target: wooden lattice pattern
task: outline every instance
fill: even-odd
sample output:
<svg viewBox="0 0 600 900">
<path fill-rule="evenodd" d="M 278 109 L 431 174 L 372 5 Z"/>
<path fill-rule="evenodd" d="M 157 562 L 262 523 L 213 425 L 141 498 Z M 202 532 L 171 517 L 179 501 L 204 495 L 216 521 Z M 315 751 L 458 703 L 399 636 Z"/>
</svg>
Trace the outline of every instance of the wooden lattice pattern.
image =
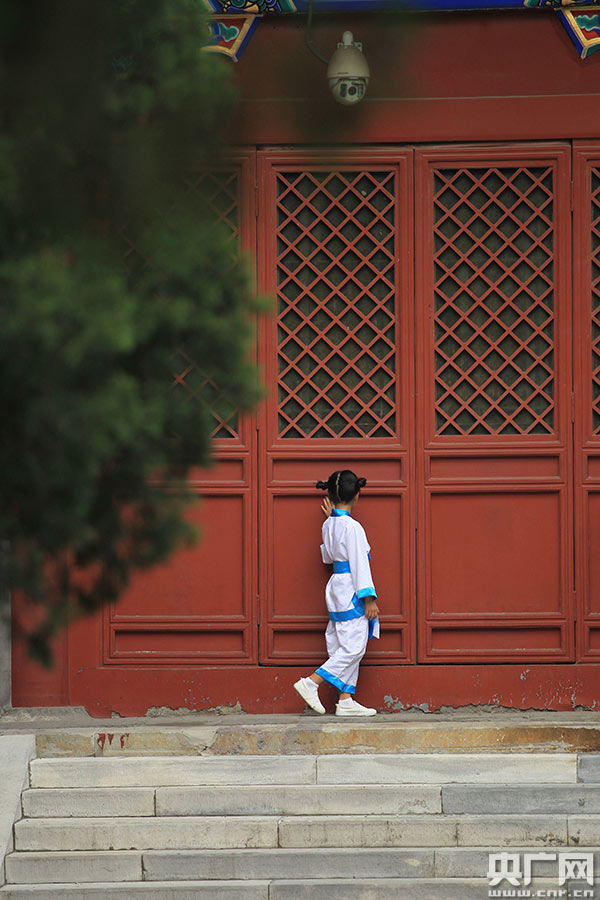
<svg viewBox="0 0 600 900">
<path fill-rule="evenodd" d="M 239 254 L 239 174 L 236 169 L 227 169 L 223 170 L 202 171 L 186 179 L 186 183 L 190 191 L 197 195 L 199 203 L 209 210 L 212 221 L 223 226 L 228 234 L 232 261 L 237 261 Z"/>
<path fill-rule="evenodd" d="M 438 169 L 434 177 L 435 345 L 436 431 L 438 435 L 526 435 L 554 433 L 554 327 L 553 170 L 548 166 Z"/>
<path fill-rule="evenodd" d="M 591 308 L 592 344 L 591 348 L 592 382 L 592 426 L 594 434 L 600 434 L 600 169 L 592 167 L 591 176 L 591 247 L 592 251 L 591 264 Z"/>
<path fill-rule="evenodd" d="M 181 348 L 174 355 L 173 389 L 183 390 L 188 394 L 190 402 L 199 404 L 210 409 L 214 425 L 210 436 L 215 439 L 234 439 L 238 437 L 238 414 L 233 403 L 229 402 L 221 390 L 203 371 L 199 361 L 191 359 Z M 204 171 L 189 177 L 186 181 L 188 188 L 198 196 L 198 202 L 209 210 L 214 223 L 224 227 L 228 235 L 232 263 L 237 260 L 239 252 L 239 176 L 236 169 L 218 171 Z"/>
<path fill-rule="evenodd" d="M 395 329 L 396 239 L 394 218 L 396 182 L 395 171 L 279 172 L 277 180 L 278 366 L 278 431 L 281 438 L 323 438 L 396 437 L 396 350 Z"/>
</svg>

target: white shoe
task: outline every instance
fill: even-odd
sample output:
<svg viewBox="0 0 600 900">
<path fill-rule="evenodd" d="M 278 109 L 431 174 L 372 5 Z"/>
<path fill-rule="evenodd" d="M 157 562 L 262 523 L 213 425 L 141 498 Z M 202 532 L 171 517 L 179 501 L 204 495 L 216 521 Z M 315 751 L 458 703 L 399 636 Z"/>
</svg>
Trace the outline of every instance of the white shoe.
<svg viewBox="0 0 600 900">
<path fill-rule="evenodd" d="M 302 678 L 293 685 L 293 686 L 299 695 L 303 698 L 307 705 L 320 714 L 325 714 L 326 710 L 320 700 L 318 693 L 318 688 L 316 684 L 314 689 L 305 684 L 305 682 L 311 679 Z"/>
<path fill-rule="evenodd" d="M 351 699 L 351 702 L 346 701 L 337 703 L 335 715 L 338 716 L 365 717 L 373 716 L 377 714 L 377 709 L 364 707 L 353 699 Z"/>
</svg>

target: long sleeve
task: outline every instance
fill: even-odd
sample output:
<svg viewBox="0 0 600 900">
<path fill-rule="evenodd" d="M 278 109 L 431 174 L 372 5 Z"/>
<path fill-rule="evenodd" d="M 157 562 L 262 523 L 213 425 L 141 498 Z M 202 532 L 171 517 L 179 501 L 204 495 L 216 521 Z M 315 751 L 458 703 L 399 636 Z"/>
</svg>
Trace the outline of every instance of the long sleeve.
<svg viewBox="0 0 600 900">
<path fill-rule="evenodd" d="M 369 548 L 363 528 L 357 524 L 348 530 L 346 537 L 348 554 L 354 590 L 358 599 L 363 599 L 367 597 L 377 597 L 371 573 L 368 554 Z"/>
<path fill-rule="evenodd" d="M 324 564 L 331 564 L 333 561 L 325 545 L 326 544 L 321 544 L 321 548 L 320 546 L 322 556 L 322 560 Z"/>
</svg>

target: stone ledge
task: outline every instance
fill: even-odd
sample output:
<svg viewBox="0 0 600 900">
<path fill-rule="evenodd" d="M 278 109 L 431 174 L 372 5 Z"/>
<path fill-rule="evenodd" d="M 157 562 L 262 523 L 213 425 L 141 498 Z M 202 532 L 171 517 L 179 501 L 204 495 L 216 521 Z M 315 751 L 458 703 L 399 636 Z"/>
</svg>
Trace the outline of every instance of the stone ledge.
<svg viewBox="0 0 600 900">
<path fill-rule="evenodd" d="M 103 883 L 85 883 L 85 897 L 95 897 L 99 900 L 139 900 L 144 897 L 154 900 L 214 900 L 217 895 L 219 900 L 269 900 L 269 881 L 228 882 L 198 881 L 194 882 L 181 882 L 175 886 L 170 882 L 143 882 L 118 885 Z M 82 894 L 81 885 L 63 884 L 38 884 L 34 885 L 10 885 L 0 888 L 0 900 L 41 900 L 70 898 L 81 900 Z"/>
<path fill-rule="evenodd" d="M 190 756 L 251 755 L 255 756 L 300 755 L 415 753 L 485 753 L 536 752 L 553 753 L 600 752 L 600 724 L 597 715 L 583 717 L 581 724 L 565 720 L 560 714 L 540 720 L 533 716 L 509 717 L 489 713 L 471 720 L 447 715 L 411 718 L 404 714 L 378 716 L 373 720 L 342 722 L 331 716 L 272 717 L 268 720 L 257 722 L 253 716 L 210 717 L 210 724 L 189 725 L 183 722 L 167 724 L 137 718 L 126 725 L 114 720 L 105 726 L 74 727 L 67 716 L 62 726 L 44 719 L 44 726 L 26 721 L 9 726 L 0 717 L 0 734 L 35 734 L 37 757 Z"/>
</svg>

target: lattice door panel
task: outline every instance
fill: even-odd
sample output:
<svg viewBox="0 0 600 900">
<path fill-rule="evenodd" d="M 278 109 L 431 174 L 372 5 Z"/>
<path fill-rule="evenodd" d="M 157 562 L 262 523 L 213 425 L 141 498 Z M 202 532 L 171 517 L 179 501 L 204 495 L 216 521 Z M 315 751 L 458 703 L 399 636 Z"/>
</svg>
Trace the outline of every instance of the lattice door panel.
<svg viewBox="0 0 600 900">
<path fill-rule="evenodd" d="M 204 170 L 188 174 L 185 183 L 198 209 L 198 215 L 211 225 L 222 228 L 229 246 L 229 253 L 232 266 L 239 259 L 240 249 L 248 236 L 241 237 L 241 209 L 242 177 L 242 167 L 234 165 L 224 169 Z M 202 369 L 201 361 L 192 359 L 182 347 L 173 352 L 173 379 L 170 386 L 173 391 L 184 392 L 189 402 L 196 408 L 208 413 L 213 423 L 211 438 L 219 440 L 239 440 L 239 421 L 234 399 L 226 396 L 222 390 Z M 121 231 L 124 250 L 123 256 L 130 271 L 141 271 L 152 264 L 152 260 L 145 258 L 129 237 L 125 226 Z"/>
<path fill-rule="evenodd" d="M 260 658 L 264 664 L 316 664 L 323 661 L 325 617 L 324 588 L 329 574 L 320 557 L 321 501 L 314 484 L 337 468 L 350 468 L 368 479 L 358 514 L 373 543 L 373 574 L 377 588 L 386 594 L 385 626 L 381 640 L 370 642 L 366 661 L 404 663 L 415 659 L 413 504 L 413 358 L 414 334 L 412 310 L 412 151 L 369 148 L 342 155 L 268 151 L 259 154 L 260 191 L 259 234 L 263 291 L 275 297 L 274 317 L 262 322 L 259 354 L 269 392 L 259 422 L 262 446 L 260 504 L 261 636 Z"/>
<path fill-rule="evenodd" d="M 237 166 L 221 170 L 203 171 L 189 175 L 186 180 L 189 190 L 197 199 L 198 205 L 215 225 L 222 228 L 227 236 L 232 265 L 238 260 L 240 251 L 240 207 L 241 173 Z M 209 411 L 213 422 L 211 437 L 216 440 L 239 440 L 239 418 L 234 398 L 228 397 L 216 383 L 203 371 L 201 361 L 191 359 L 183 347 L 174 353 L 173 390 L 185 392 L 190 403 Z"/>
<path fill-rule="evenodd" d="M 258 654 L 257 621 L 256 511 L 257 474 L 256 425 L 249 415 L 238 416 L 234 404 L 204 372 L 201 359 L 193 359 L 183 347 L 173 354 L 173 391 L 183 392 L 199 417 L 212 416 L 215 465 L 208 469 L 193 469 L 189 474 L 188 490 L 202 497 L 202 503 L 192 507 L 189 514 L 203 537 L 194 547 L 181 549 L 169 562 L 147 573 L 138 573 L 116 607 L 107 608 L 103 614 L 101 647 L 96 647 L 92 633 L 87 636 L 94 653 L 101 652 L 101 659 L 96 661 L 100 679 L 115 677 L 107 674 L 111 667 L 126 667 L 129 673 L 152 666 L 175 672 L 174 668 L 226 662 L 246 666 L 256 663 Z M 255 152 L 240 152 L 220 169 L 190 174 L 186 182 L 199 216 L 223 228 L 232 266 L 239 258 L 240 252 L 255 246 Z M 219 598 L 216 607 L 203 600 L 208 596 Z M 186 683 L 180 668 L 175 682 Z"/>
<path fill-rule="evenodd" d="M 472 435 L 545 435 L 554 433 L 554 186 L 552 165 L 440 168 L 434 172 L 435 334 L 436 434 L 445 436 Z"/>
<path fill-rule="evenodd" d="M 394 438 L 397 433 L 396 398 L 396 320 L 395 316 L 396 252 L 396 171 L 376 169 L 372 171 L 283 171 L 277 175 L 278 385 L 278 437 L 283 438 Z"/>
<path fill-rule="evenodd" d="M 572 480 L 568 477 L 571 445 L 570 147 L 557 144 L 484 148 L 445 148 L 418 151 L 417 201 L 418 268 L 417 305 L 419 369 L 419 484 L 420 658 L 427 662 L 573 659 Z"/>
</svg>

